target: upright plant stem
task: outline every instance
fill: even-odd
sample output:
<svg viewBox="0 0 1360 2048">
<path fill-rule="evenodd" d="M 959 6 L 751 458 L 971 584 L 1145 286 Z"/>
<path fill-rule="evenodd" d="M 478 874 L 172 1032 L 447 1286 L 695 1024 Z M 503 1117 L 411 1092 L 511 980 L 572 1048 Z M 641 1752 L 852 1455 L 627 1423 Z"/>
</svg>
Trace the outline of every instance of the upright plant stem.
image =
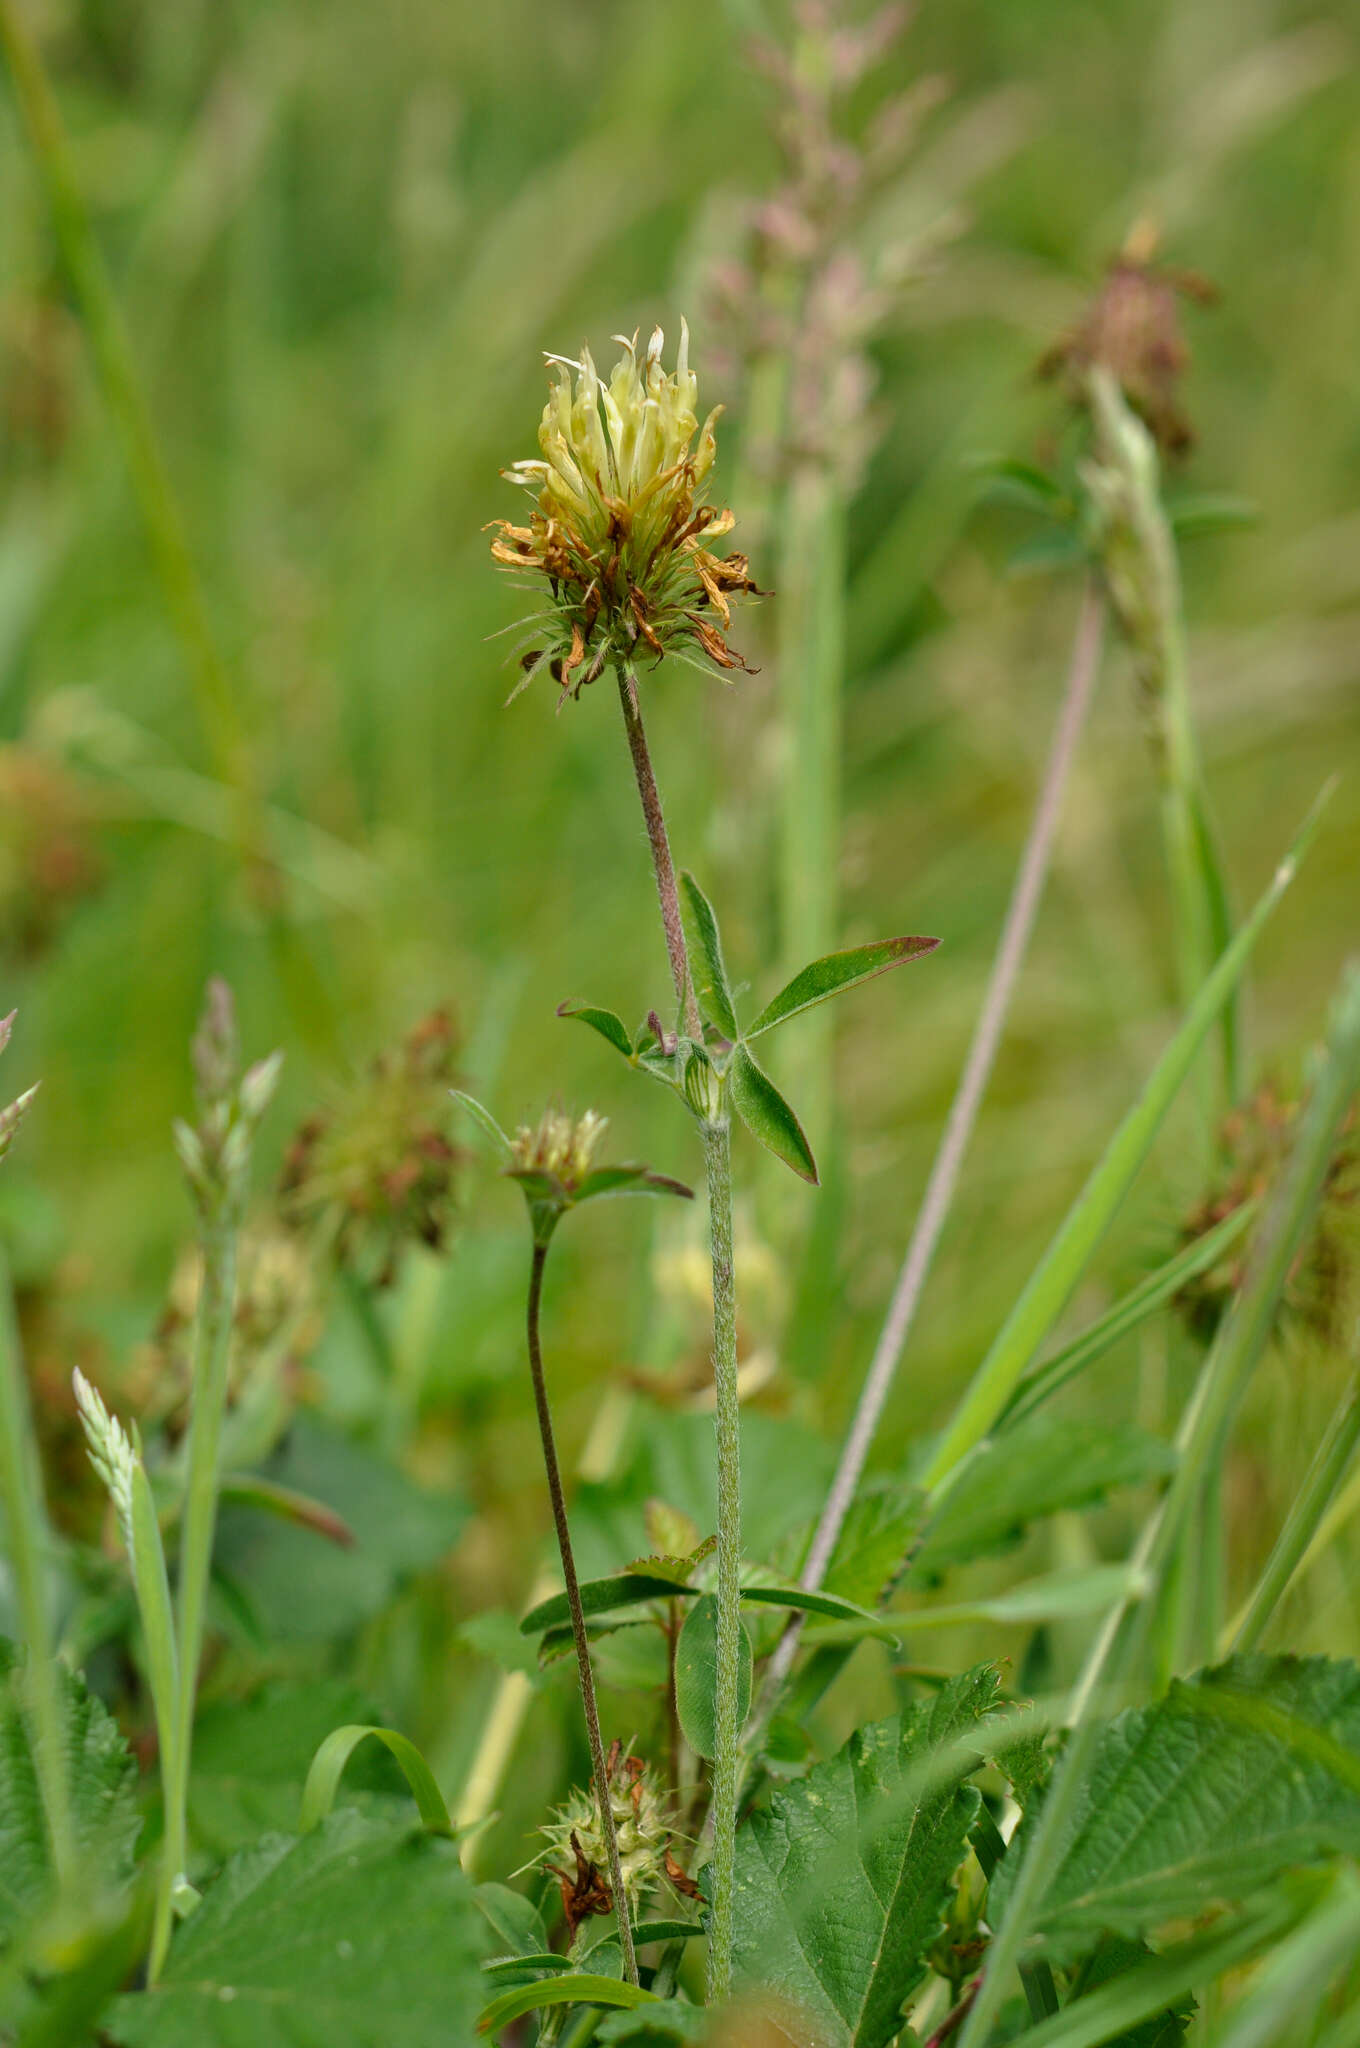
<svg viewBox="0 0 1360 2048">
<path fill-rule="evenodd" d="M 894 1293 L 801 1578 L 805 1591 L 820 1588 L 856 1491 L 923 1292 L 989 1078 L 1042 893 L 1071 762 L 1099 666 L 1106 610 L 1104 599 L 1094 584 L 1088 584 L 1083 596 L 1062 704 L 1028 839 L 1022 857 L 982 1007 Z M 796 1653 L 803 1617 L 792 1618 L 768 1666 L 762 1703 L 767 1713 L 785 1680 Z"/>
<path fill-rule="evenodd" d="M 740 1423 L 737 1372 L 730 1157 L 730 1124 L 726 1116 L 705 1125 L 704 1134 L 710 1213 L 714 1321 L 713 1340 L 718 1483 L 718 1552 L 716 1694 L 716 1735 L 712 1795 L 715 1883 L 708 1953 L 708 1990 L 713 2001 L 725 1999 L 730 1991 L 733 1931 L 739 1727 L 740 1643 Z"/>
<path fill-rule="evenodd" d="M 172 1783 L 167 1788 L 166 1832 L 183 1847 L 187 1840 L 187 1801 L 197 1683 L 217 1515 L 221 1427 L 225 1407 L 236 1276 L 236 1218 L 224 1204 L 224 1211 L 205 1224 L 202 1242 L 203 1263 L 192 1377 L 187 1476 L 178 1577 L 178 1712 Z M 178 1873 L 167 1871 L 166 1883 L 172 1888 Z"/>
<path fill-rule="evenodd" d="M 635 1986 L 639 1978 L 613 1813 L 609 1779 L 601 1733 L 585 1617 L 582 1607 L 542 1360 L 540 1333 L 541 1299 L 548 1244 L 535 1238 L 527 1308 L 528 1352 L 544 1463 L 571 1620 L 596 1793 L 606 1848 L 625 1976 Z"/>
<path fill-rule="evenodd" d="M 44 1574 L 44 1556 L 48 1535 L 40 1467 L 23 1372 L 8 1269 L 0 1261 L 0 1499 L 19 1616 L 28 1648 L 28 1685 L 35 1722 L 35 1761 L 58 1883 L 63 1886 L 74 1874 L 74 1839 L 61 1711 Z"/>
<path fill-rule="evenodd" d="M 714 2000 L 725 1997 L 730 1987 L 733 1923 L 740 1652 L 740 1425 L 737 1381 L 729 1121 L 725 1109 L 704 1124 L 714 1315 L 715 1430 L 718 1484 L 717 1751 L 714 1761 L 713 1798 L 715 1887 L 708 1948 L 708 1991 Z M 648 837 L 673 981 L 689 1035 L 697 1040 L 703 1033 L 690 972 L 672 856 L 642 720 L 635 678 L 629 670 L 619 670 L 620 698 Z"/>
</svg>

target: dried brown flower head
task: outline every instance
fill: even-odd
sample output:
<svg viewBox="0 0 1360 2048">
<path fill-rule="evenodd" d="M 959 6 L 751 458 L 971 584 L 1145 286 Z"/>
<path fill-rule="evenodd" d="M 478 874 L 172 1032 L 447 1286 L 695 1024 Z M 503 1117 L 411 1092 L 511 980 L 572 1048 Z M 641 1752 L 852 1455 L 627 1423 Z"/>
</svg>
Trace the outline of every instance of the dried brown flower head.
<svg viewBox="0 0 1360 2048">
<path fill-rule="evenodd" d="M 1195 273 L 1156 265 L 1158 234 L 1148 223 L 1138 223 L 1108 268 L 1105 281 L 1081 320 L 1049 349 L 1039 364 L 1040 376 L 1061 379 L 1074 405 L 1086 407 L 1088 372 L 1101 365 L 1114 376 L 1129 404 L 1144 421 L 1165 454 L 1182 455 L 1194 444 L 1193 428 L 1180 403 L 1179 387 L 1191 357 L 1181 329 L 1179 300 L 1187 297 L 1203 305 L 1214 302 L 1214 288 Z"/>
<path fill-rule="evenodd" d="M 699 492 L 715 461 L 717 407 L 699 428 L 695 404 L 698 380 L 688 366 L 688 331 L 683 321 L 677 367 L 671 374 L 662 369 L 663 333 L 657 328 L 640 360 L 636 340 L 619 337 L 624 351 L 606 383 L 599 377 L 588 347 L 578 361 L 553 356 L 553 387 L 538 430 L 542 459 L 521 461 L 503 473 L 534 499 L 527 524 L 493 521 L 492 559 L 500 566 L 546 578 L 551 600 L 531 621 L 529 643 L 520 656 L 526 682 L 546 666 L 566 695 L 576 696 L 610 666 L 673 653 L 692 664 L 730 670 L 747 666 L 725 639 L 733 596 L 757 592 L 744 554 L 716 554 L 712 546 L 733 529 L 733 513 L 700 502 Z"/>
<path fill-rule="evenodd" d="M 455 1075 L 457 1039 L 449 1012 L 437 1009 L 415 1026 L 395 1053 L 378 1056 L 361 1078 L 303 1123 L 288 1147 L 279 1191 L 284 1214 L 290 1221 L 319 1228 L 338 1261 L 379 1286 L 392 1282 L 403 1248 L 415 1240 L 437 1250 L 443 1245 L 453 1212 L 456 1151 L 448 1135 L 452 1109 L 448 1088 Z"/>
<path fill-rule="evenodd" d="M 46 951 L 68 913 L 99 886 L 103 876 L 103 863 L 94 839 L 95 809 L 83 785 L 59 763 L 23 744 L 0 745 L 0 946 L 29 960 Z"/>
</svg>

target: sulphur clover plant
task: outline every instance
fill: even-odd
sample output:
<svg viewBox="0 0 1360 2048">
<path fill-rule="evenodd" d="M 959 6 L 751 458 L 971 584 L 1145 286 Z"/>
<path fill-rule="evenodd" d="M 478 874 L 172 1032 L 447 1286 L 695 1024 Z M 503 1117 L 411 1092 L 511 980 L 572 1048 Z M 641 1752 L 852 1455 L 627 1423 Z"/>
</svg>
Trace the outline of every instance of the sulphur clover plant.
<svg viewBox="0 0 1360 2048">
<path fill-rule="evenodd" d="M 676 1004 L 674 1029 L 653 1009 L 637 1034 L 597 1005 L 566 1006 L 639 1068 L 674 1090 L 698 1123 L 704 1148 L 710 1227 L 718 1512 L 712 1882 L 708 1974 L 711 1997 L 725 1999 L 731 1986 L 739 1748 L 746 1708 L 741 1603 L 740 1435 L 732 1217 L 731 1113 L 796 1174 L 815 1185 L 817 1166 L 797 1116 L 750 1050 L 751 1039 L 850 986 L 934 948 L 932 939 L 901 938 L 823 958 L 800 971 L 743 1032 L 727 978 L 716 915 L 692 875 L 683 876 L 683 906 L 643 721 L 637 663 L 649 660 L 654 674 L 669 654 L 725 670 L 744 665 L 725 641 L 733 597 L 756 592 L 744 555 L 717 556 L 707 544 L 732 531 L 733 514 L 697 501 L 716 459 L 716 410 L 700 429 L 684 324 L 675 370 L 662 369 L 663 333 L 654 330 L 641 366 L 631 340 L 605 384 L 585 348 L 579 361 L 556 357 L 551 395 L 539 426 L 540 460 L 519 463 L 505 474 L 535 494 L 535 511 L 527 528 L 500 522 L 491 555 L 501 568 L 536 571 L 548 594 L 520 656 L 527 681 L 548 665 L 566 699 L 613 665 L 651 856 Z"/>
</svg>

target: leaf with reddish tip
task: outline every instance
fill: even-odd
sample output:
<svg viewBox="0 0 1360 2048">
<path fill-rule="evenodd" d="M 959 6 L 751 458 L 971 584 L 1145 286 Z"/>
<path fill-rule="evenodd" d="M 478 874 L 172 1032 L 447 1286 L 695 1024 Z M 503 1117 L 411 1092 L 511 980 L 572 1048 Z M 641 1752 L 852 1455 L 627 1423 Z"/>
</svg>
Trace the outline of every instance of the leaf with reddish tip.
<svg viewBox="0 0 1360 2048">
<path fill-rule="evenodd" d="M 940 942 L 935 937 L 901 936 L 825 956 L 804 967 L 766 1006 L 745 1035 L 750 1040 L 796 1015 L 844 991 L 936 949 Z"/>
<path fill-rule="evenodd" d="M 621 1019 L 610 1010 L 582 1003 L 564 1002 L 558 1005 L 556 1013 L 560 1018 L 577 1019 L 593 1029 L 624 1057 L 631 1061 L 634 1049 L 627 1030 Z"/>
</svg>

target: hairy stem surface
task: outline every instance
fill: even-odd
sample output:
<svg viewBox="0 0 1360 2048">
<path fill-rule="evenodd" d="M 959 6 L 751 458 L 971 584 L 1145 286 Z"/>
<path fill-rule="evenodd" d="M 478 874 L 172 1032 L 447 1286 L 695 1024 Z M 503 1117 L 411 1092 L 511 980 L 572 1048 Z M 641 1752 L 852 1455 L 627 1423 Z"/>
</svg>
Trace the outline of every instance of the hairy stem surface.
<svg viewBox="0 0 1360 2048">
<path fill-rule="evenodd" d="M 586 1624 L 583 1612 L 542 1360 L 540 1333 L 541 1296 L 548 1244 L 535 1240 L 527 1307 L 528 1353 L 546 1475 L 571 1620 L 596 1793 L 605 1842 L 625 1975 L 629 1984 L 638 1984 L 638 1971 L 615 1826 L 606 1760 L 602 1740 Z"/>
<path fill-rule="evenodd" d="M 820 1588 L 858 1486 L 930 1270 L 988 1082 L 1041 897 L 1071 763 L 1099 666 L 1107 606 L 1094 585 L 1088 585 L 1082 602 L 1061 709 L 1038 800 L 979 1016 L 905 1258 L 833 1482 L 800 1579 L 805 1591 Z M 803 1617 L 793 1616 L 768 1667 L 761 1710 L 769 1712 L 796 1655 Z"/>
<path fill-rule="evenodd" d="M 658 788 L 650 759 L 635 678 L 631 669 L 619 668 L 618 679 L 621 706 L 652 859 L 669 963 L 677 998 L 683 1010 L 686 1032 L 695 1039 L 701 1038 L 701 1025 L 692 985 L 673 862 Z"/>
<path fill-rule="evenodd" d="M 737 1372 L 729 1121 L 707 1122 L 704 1132 L 710 1216 L 714 1321 L 713 1346 L 718 1492 L 716 1734 L 712 1795 L 715 1882 L 708 1955 L 709 1996 L 718 2001 L 730 1992 L 733 1928 L 739 1727 L 741 1506 L 740 1501 L 740 1426 Z"/>
</svg>

